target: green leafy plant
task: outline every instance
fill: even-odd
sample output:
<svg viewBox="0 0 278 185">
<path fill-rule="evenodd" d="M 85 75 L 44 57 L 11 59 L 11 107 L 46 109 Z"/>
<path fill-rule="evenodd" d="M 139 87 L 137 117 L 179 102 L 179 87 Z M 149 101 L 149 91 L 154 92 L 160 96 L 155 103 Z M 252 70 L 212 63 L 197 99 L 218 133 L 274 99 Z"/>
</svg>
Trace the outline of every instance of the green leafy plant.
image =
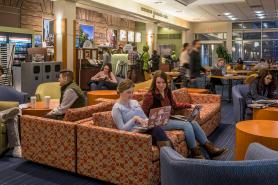
<svg viewBox="0 0 278 185">
<path fill-rule="evenodd" d="M 219 45 L 216 50 L 216 52 L 218 56 L 218 58 L 224 58 L 226 62 L 226 63 L 230 63 L 232 62 L 232 58 L 231 54 L 229 54 L 227 50 L 223 45 Z"/>
</svg>

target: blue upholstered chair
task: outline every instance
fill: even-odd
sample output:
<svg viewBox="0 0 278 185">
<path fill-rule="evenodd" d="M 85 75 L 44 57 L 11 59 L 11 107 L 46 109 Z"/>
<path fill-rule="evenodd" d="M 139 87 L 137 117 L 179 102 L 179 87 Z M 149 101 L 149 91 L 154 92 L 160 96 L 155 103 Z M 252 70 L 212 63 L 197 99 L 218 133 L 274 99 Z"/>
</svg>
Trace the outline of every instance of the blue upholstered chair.
<svg viewBox="0 0 278 185">
<path fill-rule="evenodd" d="M 246 102 L 245 99 L 249 91 L 249 87 L 248 85 L 244 85 L 241 84 L 237 85 L 232 88 L 233 106 L 233 111 L 235 122 L 242 121 L 240 120 L 244 120 L 246 106 Z"/>
<path fill-rule="evenodd" d="M 27 102 L 28 94 L 26 93 L 19 92 L 14 89 L 14 88 L 6 86 L 0 85 L 0 101 L 15 101 L 20 103 L 21 104 L 25 103 Z"/>
<path fill-rule="evenodd" d="M 278 169 L 278 152 L 269 149 L 257 143 L 254 143 L 249 145 L 244 161 L 227 161 L 205 160 L 189 159 L 185 158 L 169 147 L 163 147 L 160 152 L 161 172 L 161 185 L 232 185 L 271 185 L 278 184 L 278 177 L 277 173 Z"/>
</svg>

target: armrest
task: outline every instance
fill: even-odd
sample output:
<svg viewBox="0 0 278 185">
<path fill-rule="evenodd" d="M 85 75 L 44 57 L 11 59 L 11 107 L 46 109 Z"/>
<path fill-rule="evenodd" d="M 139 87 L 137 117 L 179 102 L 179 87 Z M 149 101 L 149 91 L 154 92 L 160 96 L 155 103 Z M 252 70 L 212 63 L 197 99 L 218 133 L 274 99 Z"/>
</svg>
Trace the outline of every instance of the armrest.
<svg viewBox="0 0 278 185">
<path fill-rule="evenodd" d="M 208 94 L 203 94 L 193 93 L 189 93 L 189 94 L 191 98 L 191 103 L 194 104 L 210 103 L 221 103 L 221 97 L 220 95 Z"/>
<path fill-rule="evenodd" d="M 140 179 L 143 181 L 138 184 L 147 184 L 149 181 L 152 162 L 152 140 L 150 135 L 124 131 L 121 130 L 94 126 L 90 124 L 77 125 L 77 140 L 78 162 L 77 170 L 79 174 L 91 176 L 99 179 L 117 184 L 130 184 L 134 179 L 134 175 L 136 175 L 136 179 Z"/>
<path fill-rule="evenodd" d="M 194 108 L 183 108 L 185 109 L 175 110 L 174 114 L 178 115 L 182 115 L 188 118 L 191 116 L 193 109 Z M 196 119 L 196 121 L 200 123 L 200 114 L 199 114 Z"/>
<path fill-rule="evenodd" d="M 251 143 L 248 148 L 245 156 L 245 160 L 255 160 L 272 159 L 278 159 L 278 152 L 270 149 L 258 143 Z"/>
<path fill-rule="evenodd" d="M 0 111 L 2 111 L 10 108 L 17 107 L 18 107 L 19 103 L 18 102 L 8 101 L 0 101 Z"/>
</svg>

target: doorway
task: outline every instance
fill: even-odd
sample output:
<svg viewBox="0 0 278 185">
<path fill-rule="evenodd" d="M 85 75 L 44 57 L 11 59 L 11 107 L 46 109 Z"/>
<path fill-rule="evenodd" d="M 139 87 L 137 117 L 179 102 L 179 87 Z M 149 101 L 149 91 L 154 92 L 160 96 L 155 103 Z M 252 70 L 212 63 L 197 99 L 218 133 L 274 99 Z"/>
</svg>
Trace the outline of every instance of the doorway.
<svg viewBox="0 0 278 185">
<path fill-rule="evenodd" d="M 201 42 L 201 56 L 202 66 L 213 66 L 217 60 L 218 58 L 218 54 L 217 56 L 216 50 L 219 46 L 224 44 L 224 42 L 219 42 L 220 41 L 216 42 Z"/>
</svg>

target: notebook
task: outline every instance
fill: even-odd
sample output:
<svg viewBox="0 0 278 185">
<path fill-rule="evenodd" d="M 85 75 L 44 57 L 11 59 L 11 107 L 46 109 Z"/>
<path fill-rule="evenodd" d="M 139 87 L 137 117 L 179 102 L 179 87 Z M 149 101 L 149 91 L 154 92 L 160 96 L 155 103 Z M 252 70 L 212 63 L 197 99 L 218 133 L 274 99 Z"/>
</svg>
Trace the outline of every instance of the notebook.
<svg viewBox="0 0 278 185">
<path fill-rule="evenodd" d="M 183 121 L 187 121 L 191 122 L 191 121 L 195 120 L 200 113 L 201 107 L 201 105 L 196 105 L 193 110 L 190 116 L 188 117 L 181 115 L 172 115 L 171 118 Z"/>
</svg>

